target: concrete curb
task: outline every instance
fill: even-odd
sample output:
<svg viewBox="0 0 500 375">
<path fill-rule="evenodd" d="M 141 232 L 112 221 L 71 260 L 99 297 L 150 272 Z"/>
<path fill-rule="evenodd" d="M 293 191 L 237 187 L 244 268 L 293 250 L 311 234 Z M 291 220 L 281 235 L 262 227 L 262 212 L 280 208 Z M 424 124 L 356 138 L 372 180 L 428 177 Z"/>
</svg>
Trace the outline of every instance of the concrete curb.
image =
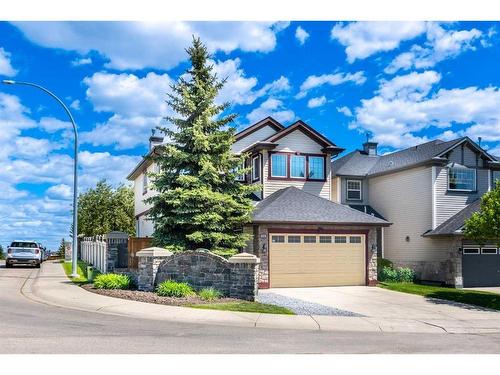
<svg viewBox="0 0 500 375">
<path fill-rule="evenodd" d="M 279 329 L 294 329 L 330 331 L 383 332 L 418 333 L 485 333 L 500 332 L 500 325 L 475 326 L 471 324 L 467 326 L 459 325 L 444 321 L 429 322 L 420 320 L 404 319 L 385 319 L 366 317 L 286 315 L 222 311 L 189 308 L 146 303 L 104 296 L 89 292 L 69 281 L 59 263 L 47 263 L 40 269 L 33 272 L 23 285 L 21 292 L 25 297 L 37 302 L 58 307 L 78 310 L 96 313 L 182 323 L 199 324 L 210 324 L 232 326 Z"/>
</svg>

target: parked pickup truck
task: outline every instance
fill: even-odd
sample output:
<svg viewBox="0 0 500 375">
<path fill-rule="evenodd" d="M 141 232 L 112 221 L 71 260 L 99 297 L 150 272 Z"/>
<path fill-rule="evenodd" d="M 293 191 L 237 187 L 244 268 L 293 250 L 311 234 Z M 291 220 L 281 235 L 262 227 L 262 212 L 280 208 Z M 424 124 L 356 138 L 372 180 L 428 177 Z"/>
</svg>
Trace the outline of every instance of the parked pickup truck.
<svg viewBox="0 0 500 375">
<path fill-rule="evenodd" d="M 38 242 L 32 241 L 13 241 L 9 247 L 7 248 L 6 265 L 7 268 L 11 267 L 16 264 L 25 265 L 31 265 L 37 268 L 39 268 L 43 260 L 44 255 L 43 254 L 44 250 Z"/>
</svg>

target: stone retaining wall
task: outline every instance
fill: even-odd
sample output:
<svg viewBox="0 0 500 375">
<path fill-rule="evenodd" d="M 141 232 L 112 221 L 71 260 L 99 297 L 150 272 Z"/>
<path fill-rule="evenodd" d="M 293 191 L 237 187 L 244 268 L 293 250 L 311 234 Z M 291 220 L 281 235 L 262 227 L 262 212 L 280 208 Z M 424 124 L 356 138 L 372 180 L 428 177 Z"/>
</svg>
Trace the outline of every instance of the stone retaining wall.
<svg viewBox="0 0 500 375">
<path fill-rule="evenodd" d="M 158 248 L 143 249 L 136 254 L 139 259 L 138 279 L 138 290 L 152 291 L 160 283 L 166 280 L 171 280 L 188 283 L 196 290 L 212 287 L 221 292 L 224 296 L 254 301 L 258 290 L 258 276 L 259 260 L 256 256 L 245 253 L 237 254 L 227 260 L 221 257 L 206 251 L 189 251 L 173 254 L 166 250 Z"/>
</svg>

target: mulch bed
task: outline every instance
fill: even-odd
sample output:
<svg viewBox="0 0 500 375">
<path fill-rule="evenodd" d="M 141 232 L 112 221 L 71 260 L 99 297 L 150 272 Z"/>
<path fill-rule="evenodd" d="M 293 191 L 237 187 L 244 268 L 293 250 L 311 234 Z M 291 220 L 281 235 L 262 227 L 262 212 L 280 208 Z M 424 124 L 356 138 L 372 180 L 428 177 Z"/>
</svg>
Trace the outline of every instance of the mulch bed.
<svg viewBox="0 0 500 375">
<path fill-rule="evenodd" d="M 87 291 L 106 296 L 142 302 L 176 306 L 180 306 L 198 304 L 205 304 L 217 302 L 217 303 L 234 302 L 241 302 L 241 300 L 230 298 L 220 298 L 214 301 L 204 301 L 198 296 L 194 296 L 181 298 L 173 297 L 167 297 L 159 296 L 153 292 L 137 291 L 139 290 L 100 289 L 94 288 L 92 284 L 87 284 L 82 286 Z"/>
</svg>

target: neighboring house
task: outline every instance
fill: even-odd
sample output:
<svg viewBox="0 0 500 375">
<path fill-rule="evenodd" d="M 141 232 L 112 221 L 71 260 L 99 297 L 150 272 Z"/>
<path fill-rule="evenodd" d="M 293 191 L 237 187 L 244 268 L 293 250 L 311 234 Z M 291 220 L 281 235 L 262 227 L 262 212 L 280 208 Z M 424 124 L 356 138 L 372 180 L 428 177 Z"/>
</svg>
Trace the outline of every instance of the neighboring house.
<svg viewBox="0 0 500 375">
<path fill-rule="evenodd" d="M 500 252 L 496 247 L 496 243 L 476 244 L 463 238 L 461 231 L 465 220 L 478 210 L 481 196 L 492 188 L 496 179 L 500 179 L 500 162 L 470 139 L 465 137 L 450 141 L 436 140 L 385 155 L 378 155 L 376 142 L 363 143 L 363 150 L 356 150 L 332 162 L 332 200 L 386 219 L 394 224 L 389 227 L 380 229 L 379 256 L 393 261 L 396 266 L 405 266 L 413 268 L 420 279 L 441 282 L 456 286 L 500 286 Z"/>
<path fill-rule="evenodd" d="M 298 121 L 287 127 L 268 117 L 236 134 L 232 149 L 235 153 L 249 155 L 245 162 L 251 172 L 238 178 L 243 183 L 260 185 L 252 197 L 256 202 L 252 224 L 242 229 L 254 236 L 244 250 L 260 257 L 260 287 L 285 287 L 351 285 L 370 285 L 376 283 L 377 273 L 377 231 L 391 224 L 379 216 L 366 213 L 332 201 L 332 182 L 331 159 L 344 150 L 302 121 Z M 135 208 L 138 236 L 151 236 L 154 226 L 147 219 L 148 206 L 142 201 L 154 193 L 148 188 L 146 171 L 154 170 L 155 166 L 150 159 L 145 158 L 128 177 L 135 185 Z M 160 140 L 152 136 L 150 154 L 154 153 Z"/>
</svg>

